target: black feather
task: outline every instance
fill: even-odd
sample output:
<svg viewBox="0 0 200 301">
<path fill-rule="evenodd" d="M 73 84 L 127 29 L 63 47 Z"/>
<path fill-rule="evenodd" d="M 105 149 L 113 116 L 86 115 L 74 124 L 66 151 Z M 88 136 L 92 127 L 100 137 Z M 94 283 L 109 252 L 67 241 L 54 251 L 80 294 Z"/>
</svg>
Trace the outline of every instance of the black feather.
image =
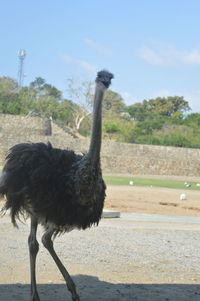
<svg viewBox="0 0 200 301">
<path fill-rule="evenodd" d="M 104 70 L 100 71 L 97 74 L 96 83 L 100 82 L 103 83 L 106 88 L 108 88 L 109 87 L 111 83 L 111 79 L 114 78 L 114 75 L 108 71 Z"/>
<path fill-rule="evenodd" d="M 102 213 L 105 195 L 105 187 L 99 166 L 91 168 L 89 163 L 84 156 L 77 155 L 72 151 L 53 148 L 50 143 L 46 144 L 42 143 L 26 143 L 16 145 L 11 149 L 3 170 L 3 175 L 0 184 L 0 194 L 6 196 L 6 202 L 3 210 L 10 210 L 11 218 L 14 225 L 16 225 L 16 220 L 22 214 L 35 215 L 44 226 L 48 228 L 49 223 L 53 224 L 56 232 L 61 232 L 68 231 L 74 228 L 84 229 L 92 225 L 98 223 Z"/>
<path fill-rule="evenodd" d="M 83 156 L 77 155 L 72 150 L 63 150 L 52 147 L 50 143 L 46 144 L 42 143 L 24 143 L 15 145 L 10 149 L 0 180 L 0 197 L 4 196 L 6 201 L 2 213 L 5 213 L 9 208 L 12 222 L 17 227 L 16 220 L 22 216 L 31 216 L 31 231 L 28 239 L 30 256 L 31 280 L 31 300 L 39 300 L 36 286 L 34 266 L 39 245 L 36 238 L 36 231 L 38 223 L 42 224 L 47 231 L 42 238 L 43 245 L 47 248 L 54 259 L 65 280 L 74 301 L 81 301 L 76 292 L 75 285 L 63 265 L 61 269 L 61 263 L 56 254 L 53 248 L 51 237 L 63 232 L 69 231 L 75 228 L 84 229 L 94 224 L 98 224 L 101 217 L 104 203 L 106 186 L 103 180 L 100 166 L 101 126 L 101 107 L 105 89 L 109 87 L 113 75 L 107 71 L 104 70 L 97 73 L 96 84 L 97 82 L 94 100 L 93 121 L 93 128 L 90 145 L 89 152 Z"/>
</svg>

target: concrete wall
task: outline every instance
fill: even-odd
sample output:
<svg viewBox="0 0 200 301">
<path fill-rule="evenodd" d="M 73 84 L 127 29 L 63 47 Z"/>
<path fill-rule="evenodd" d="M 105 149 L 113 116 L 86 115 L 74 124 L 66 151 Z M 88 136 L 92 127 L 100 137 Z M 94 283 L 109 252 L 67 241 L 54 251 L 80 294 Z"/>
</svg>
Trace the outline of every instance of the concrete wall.
<svg viewBox="0 0 200 301">
<path fill-rule="evenodd" d="M 166 175 L 189 176 L 200 176 L 200 149 L 195 149 L 171 147 L 131 144 L 119 143 L 106 140 L 102 145 L 102 167 L 104 172 L 111 173 L 125 173 L 145 175 Z M 0 165 L 3 165 L 4 159 L 7 152 L 10 147 L 18 143 L 25 142 L 45 142 L 49 141 L 56 147 L 73 149 L 77 152 L 86 152 L 89 144 L 89 139 L 75 139 L 71 136 L 67 134 L 58 126 L 52 122 L 52 136 L 45 136 L 45 122 L 43 119 L 34 117 L 28 118 L 19 116 L 5 115 L 0 115 Z"/>
</svg>

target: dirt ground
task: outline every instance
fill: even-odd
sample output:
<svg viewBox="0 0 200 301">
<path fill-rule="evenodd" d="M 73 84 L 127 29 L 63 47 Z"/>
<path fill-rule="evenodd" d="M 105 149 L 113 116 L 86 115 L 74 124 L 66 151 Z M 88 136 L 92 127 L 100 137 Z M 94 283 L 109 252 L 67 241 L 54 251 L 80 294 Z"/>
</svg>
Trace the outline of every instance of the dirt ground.
<svg viewBox="0 0 200 301">
<path fill-rule="evenodd" d="M 136 213 L 160 214 L 167 215 L 192 216 L 200 216 L 200 191 L 196 191 L 189 189 L 173 189 L 153 187 L 124 186 L 108 186 L 106 193 L 105 208 L 110 209 L 121 212 Z M 180 200 L 180 195 L 184 193 L 186 196 L 186 200 Z M 195 180 L 200 182 L 200 179 L 193 179 L 189 178 L 188 180 Z M 0 199 L 0 205 L 3 205 L 3 200 Z M 177 180 L 181 180 L 178 177 Z"/>
<path fill-rule="evenodd" d="M 171 225 L 164 228 L 160 227 L 160 223 L 145 223 L 125 221 L 118 219 L 102 219 L 99 226 L 83 231 L 72 231 L 55 239 L 55 249 L 75 281 L 81 301 L 196 301 L 200 301 L 200 258 L 199 254 L 200 244 L 199 234 L 200 230 L 193 226 L 186 228 L 181 225 Z M 27 240 L 29 233 L 30 222 L 19 225 L 19 229 L 13 228 L 9 215 L 5 215 L 0 221 L 0 301 L 25 301 L 30 300 L 29 259 Z M 40 248 L 37 258 L 37 273 L 38 291 L 42 301 L 72 301 L 70 294 L 67 290 L 65 283 L 55 264 L 45 248 L 41 245 L 42 228 L 39 227 L 37 236 Z"/>
<path fill-rule="evenodd" d="M 57 238 L 55 244 L 59 256 L 63 259 L 75 281 L 82 301 L 189 301 L 200 301 L 200 258 L 199 254 L 200 242 L 199 235 L 200 229 L 197 225 L 146 223 L 103 219 L 98 227 L 89 229 L 85 231 L 74 231 Z M 149 187 L 123 186 L 108 186 L 105 207 L 122 212 L 148 213 L 155 214 L 190 216 L 200 216 L 200 191 L 184 190 Z M 0 221 L 0 301 L 24 301 L 29 300 L 30 289 L 29 280 L 29 265 L 27 239 L 29 232 L 29 220 L 25 225 L 20 224 L 18 229 L 12 227 L 9 216 L 5 215 Z M 41 227 L 39 227 L 38 240 L 40 244 L 40 251 L 38 255 L 37 273 L 38 285 L 41 301 L 71 301 L 71 296 L 67 291 L 62 277 L 57 270 L 49 255 L 40 242 L 42 233 Z M 180 200 L 180 193 L 186 193 L 187 200 Z"/>
<path fill-rule="evenodd" d="M 184 190 L 149 187 L 123 186 L 107 186 L 107 195 L 105 204 L 105 208 L 110 209 L 116 210 L 122 212 L 146 213 L 152 214 L 176 215 L 185 216 L 200 216 L 200 191 L 188 190 L 190 189 Z M 180 194 L 184 194 L 182 193 L 186 194 L 187 200 L 180 200 Z"/>
</svg>

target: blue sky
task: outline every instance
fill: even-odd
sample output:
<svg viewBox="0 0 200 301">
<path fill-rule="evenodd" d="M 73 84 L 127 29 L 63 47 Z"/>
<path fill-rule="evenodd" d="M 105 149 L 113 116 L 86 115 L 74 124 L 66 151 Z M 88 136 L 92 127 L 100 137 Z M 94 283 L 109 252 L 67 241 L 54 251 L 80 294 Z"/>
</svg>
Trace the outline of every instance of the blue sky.
<svg viewBox="0 0 200 301">
<path fill-rule="evenodd" d="M 24 84 L 28 84 L 38 76 L 45 78 L 48 83 L 54 85 L 66 94 L 67 84 L 67 79 L 71 77 L 80 79 L 93 80 L 98 70 L 105 68 L 114 73 L 115 77 L 111 89 L 121 94 L 127 104 L 131 104 L 158 96 L 171 96 L 175 95 L 184 96 L 192 108 L 193 112 L 200 112 L 200 0 L 194 0 L 105 0 L 100 1 L 92 0 L 56 0 L 25 0 L 0 0 L 1 7 L 0 14 L 1 41 L 0 54 L 0 76 L 9 76 L 17 79 L 18 65 L 18 59 L 17 54 L 20 49 L 25 49 L 27 53 L 25 60 L 25 76 Z"/>
</svg>

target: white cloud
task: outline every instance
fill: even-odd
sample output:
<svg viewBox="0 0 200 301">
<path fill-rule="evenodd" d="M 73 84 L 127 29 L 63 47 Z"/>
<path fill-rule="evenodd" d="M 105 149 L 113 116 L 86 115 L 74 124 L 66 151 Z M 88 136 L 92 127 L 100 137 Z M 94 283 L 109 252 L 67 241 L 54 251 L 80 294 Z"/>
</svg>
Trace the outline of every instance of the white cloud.
<svg viewBox="0 0 200 301">
<path fill-rule="evenodd" d="M 90 39 L 84 39 L 84 43 L 90 47 L 94 49 L 98 52 L 105 55 L 111 56 L 112 54 L 111 50 L 110 50 L 104 46 Z"/>
<path fill-rule="evenodd" d="M 197 91 L 191 91 L 187 92 L 184 94 L 184 98 L 188 101 L 191 108 L 193 112 L 197 112 L 200 113 L 200 90 L 195 90 Z"/>
<path fill-rule="evenodd" d="M 131 105 L 136 102 L 137 102 L 136 98 L 130 93 L 128 91 L 124 91 L 120 93 L 126 104 L 127 105 Z"/>
<path fill-rule="evenodd" d="M 72 57 L 66 54 L 62 55 L 61 56 L 61 60 L 66 63 L 69 64 L 73 64 L 77 65 L 83 69 L 90 72 L 94 72 L 96 71 L 96 67 L 92 64 L 84 60 L 80 60 Z"/>
<path fill-rule="evenodd" d="M 164 90 L 159 90 L 154 92 L 149 98 L 149 99 L 152 98 L 161 97 L 176 96 L 174 95 L 179 96 L 184 96 L 180 93 L 175 93 L 174 91 L 170 91 L 166 89 L 167 90 L 162 89 Z"/>
<path fill-rule="evenodd" d="M 147 47 L 145 47 L 139 50 L 139 57 L 152 65 L 161 66 L 165 63 L 164 62 L 162 56 L 157 53 L 151 49 Z"/>
<path fill-rule="evenodd" d="M 141 48 L 138 52 L 139 57 L 145 61 L 152 65 L 159 66 L 168 66 L 189 65 L 200 65 L 200 51 L 199 49 L 187 50 L 178 50 L 175 48 L 170 46 L 166 46 L 164 47 L 157 47 L 157 49 L 153 49 L 149 47 L 145 47 Z"/>
<path fill-rule="evenodd" d="M 186 64 L 200 65 L 200 51 L 198 50 L 193 50 L 193 51 L 185 53 L 185 55 L 183 55 L 182 59 L 184 60 Z"/>
</svg>

